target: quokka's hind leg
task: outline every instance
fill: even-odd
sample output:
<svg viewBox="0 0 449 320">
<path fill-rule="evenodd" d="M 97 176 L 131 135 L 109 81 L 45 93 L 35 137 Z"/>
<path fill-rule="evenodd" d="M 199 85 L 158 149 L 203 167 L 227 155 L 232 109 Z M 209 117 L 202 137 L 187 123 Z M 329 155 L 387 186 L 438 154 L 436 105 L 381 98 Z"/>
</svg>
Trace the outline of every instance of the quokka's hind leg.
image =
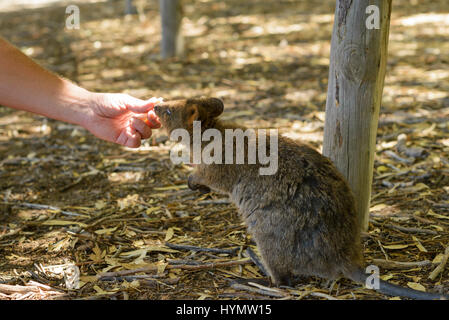
<svg viewBox="0 0 449 320">
<path fill-rule="evenodd" d="M 190 189 L 194 191 L 198 191 L 203 194 L 211 192 L 211 189 L 207 186 L 200 183 L 199 182 L 196 176 L 192 174 L 188 178 L 188 186 Z"/>
<path fill-rule="evenodd" d="M 280 265 L 275 261 L 274 257 L 266 257 L 262 256 L 263 262 L 263 264 L 267 272 L 270 277 L 271 281 L 274 286 L 278 286 L 282 285 L 291 286 L 293 278 L 291 273 L 284 266 Z"/>
<path fill-rule="evenodd" d="M 290 286 L 289 287 L 293 285 L 291 273 L 271 271 L 271 280 L 274 286 L 278 287 L 282 285 L 286 286 Z"/>
</svg>

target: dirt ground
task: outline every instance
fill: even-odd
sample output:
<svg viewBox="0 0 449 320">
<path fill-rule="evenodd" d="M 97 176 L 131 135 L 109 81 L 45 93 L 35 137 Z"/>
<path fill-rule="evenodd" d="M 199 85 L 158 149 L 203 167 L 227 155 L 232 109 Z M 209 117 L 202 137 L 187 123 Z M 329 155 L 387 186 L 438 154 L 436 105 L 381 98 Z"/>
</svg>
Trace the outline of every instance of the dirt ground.
<svg viewBox="0 0 449 320">
<path fill-rule="evenodd" d="M 330 283 L 315 277 L 292 288 L 238 287 L 231 280 L 262 277 L 261 270 L 244 256 L 247 248 L 256 249 L 235 208 L 225 197 L 215 194 L 201 195 L 186 188 L 186 179 L 191 169 L 182 165 L 173 165 L 169 158 L 170 143 L 160 130 L 139 149 L 128 149 L 99 140 L 82 128 L 0 106 L 0 299 L 331 299 L 391 299 L 347 280 Z M 334 1 L 186 0 L 184 24 L 187 50 L 185 58 L 162 61 L 159 57 L 160 25 L 157 0 L 140 2 L 138 15 L 124 17 L 124 1 L 79 1 L 81 29 L 65 30 L 65 4 L 0 12 L 0 34 L 42 65 L 90 90 L 106 92 L 124 92 L 143 98 L 158 96 L 168 99 L 206 95 L 220 97 L 225 103 L 224 117 L 254 127 L 274 127 L 290 137 L 305 140 L 321 151 Z M 381 277 L 391 282 L 421 290 L 447 293 L 449 289 L 449 272 L 447 267 L 438 273 L 434 271 L 448 259 L 449 232 L 449 3 L 445 0 L 425 1 L 395 0 L 393 4 L 387 71 L 378 134 L 369 231 L 363 234 L 364 255 L 368 263 L 379 266 Z M 70 289 L 70 264 L 80 269 L 80 288 Z"/>
</svg>

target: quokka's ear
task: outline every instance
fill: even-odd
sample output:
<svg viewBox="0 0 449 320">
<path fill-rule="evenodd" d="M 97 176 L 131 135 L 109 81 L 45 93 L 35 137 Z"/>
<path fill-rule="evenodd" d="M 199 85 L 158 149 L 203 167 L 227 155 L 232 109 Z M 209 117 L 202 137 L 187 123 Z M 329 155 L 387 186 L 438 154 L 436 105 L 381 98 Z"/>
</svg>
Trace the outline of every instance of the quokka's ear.
<svg viewBox="0 0 449 320">
<path fill-rule="evenodd" d="M 220 99 L 216 98 L 207 98 L 203 97 L 199 99 L 199 103 L 205 112 L 208 118 L 213 118 L 217 117 L 222 113 L 224 109 L 224 105 L 222 101 Z"/>
<path fill-rule="evenodd" d="M 197 104 L 193 104 L 189 107 L 187 117 L 187 123 L 190 125 L 192 125 L 194 120 L 195 121 L 200 120 L 200 108 Z"/>
</svg>

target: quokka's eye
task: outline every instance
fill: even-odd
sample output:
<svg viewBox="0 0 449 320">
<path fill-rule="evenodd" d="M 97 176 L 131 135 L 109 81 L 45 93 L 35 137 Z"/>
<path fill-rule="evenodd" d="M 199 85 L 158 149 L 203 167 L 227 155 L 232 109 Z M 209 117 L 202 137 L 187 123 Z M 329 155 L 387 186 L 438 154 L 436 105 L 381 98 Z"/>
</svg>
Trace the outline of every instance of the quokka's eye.
<svg viewBox="0 0 449 320">
<path fill-rule="evenodd" d="M 168 109 L 167 108 L 166 113 L 169 117 L 171 115 L 171 111 Z"/>
</svg>

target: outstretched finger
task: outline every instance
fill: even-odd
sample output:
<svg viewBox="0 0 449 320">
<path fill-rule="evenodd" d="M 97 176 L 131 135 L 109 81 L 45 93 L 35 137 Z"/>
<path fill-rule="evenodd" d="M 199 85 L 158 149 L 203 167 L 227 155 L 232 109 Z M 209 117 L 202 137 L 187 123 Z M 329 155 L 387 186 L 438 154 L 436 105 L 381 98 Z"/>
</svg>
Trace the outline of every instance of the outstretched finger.
<svg viewBox="0 0 449 320">
<path fill-rule="evenodd" d="M 156 129 L 161 127 L 161 124 L 158 117 L 152 109 L 148 114 L 147 117 L 147 119 L 149 123 L 150 127 Z"/>
<path fill-rule="evenodd" d="M 144 113 L 148 112 L 153 109 L 154 106 L 159 103 L 163 101 L 163 99 L 154 97 L 147 100 L 142 100 L 134 98 L 130 96 L 129 96 L 128 100 L 126 103 L 127 109 L 134 112 L 139 113 Z"/>
</svg>

